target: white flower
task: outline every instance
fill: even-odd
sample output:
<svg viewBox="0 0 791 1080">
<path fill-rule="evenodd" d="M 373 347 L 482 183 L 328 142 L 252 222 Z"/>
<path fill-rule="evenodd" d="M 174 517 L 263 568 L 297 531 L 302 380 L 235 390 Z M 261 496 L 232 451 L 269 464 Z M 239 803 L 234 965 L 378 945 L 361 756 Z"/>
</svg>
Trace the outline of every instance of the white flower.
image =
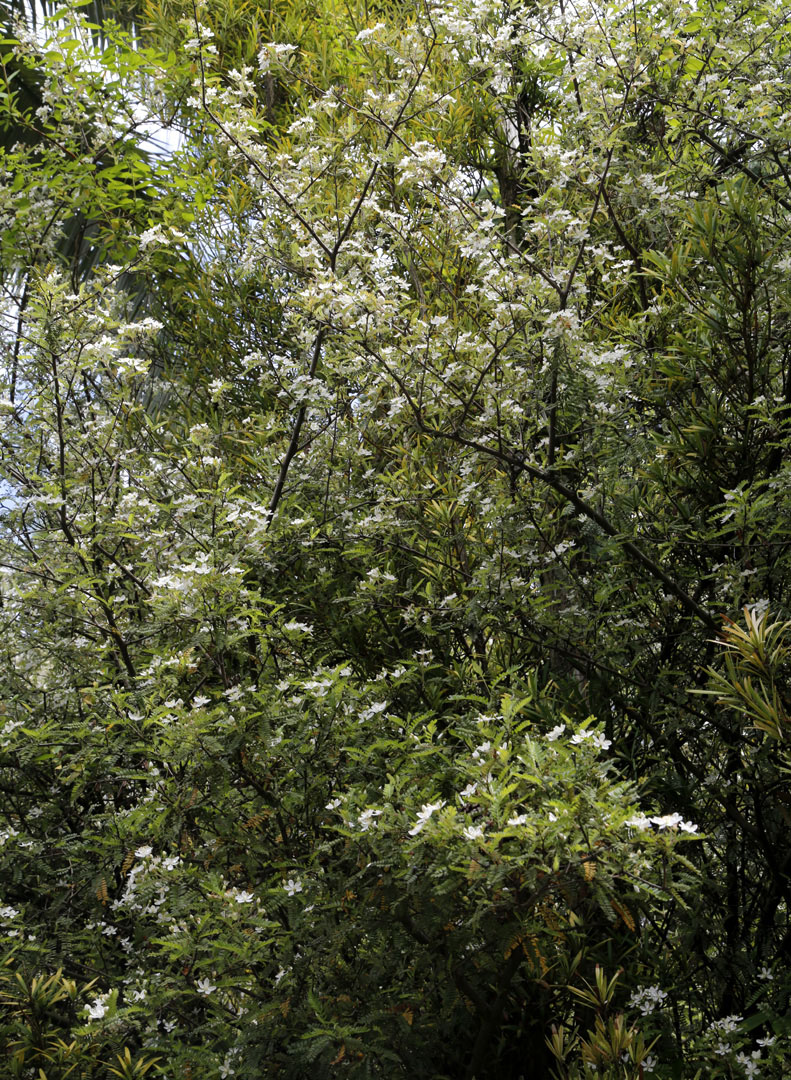
<svg viewBox="0 0 791 1080">
<path fill-rule="evenodd" d="M 464 829 L 464 836 L 470 840 L 475 840 L 483 836 L 484 830 L 482 826 L 469 826 Z"/>
<path fill-rule="evenodd" d="M 300 632 L 309 635 L 313 635 L 313 628 L 310 624 L 301 623 L 296 620 L 292 620 L 284 625 L 283 630 L 290 632 Z"/>
<path fill-rule="evenodd" d="M 743 1017 L 736 1015 L 732 1015 L 713 1022 L 711 1026 L 715 1030 L 719 1030 L 726 1034 L 730 1034 L 736 1032 L 739 1024 L 743 1021 Z"/>
<path fill-rule="evenodd" d="M 642 1067 L 644 1072 L 653 1072 L 657 1064 L 657 1059 L 653 1055 L 649 1054 L 642 1062 Z"/>
<path fill-rule="evenodd" d="M 255 898 L 253 893 L 246 891 L 242 891 L 235 893 L 234 898 L 237 903 L 244 904 L 252 902 Z"/>
<path fill-rule="evenodd" d="M 475 794 L 477 790 L 477 783 L 470 783 L 459 793 L 459 797 L 463 800 L 469 798 Z"/>
<path fill-rule="evenodd" d="M 625 823 L 627 827 L 638 829 L 640 832 L 649 829 L 652 820 L 642 813 L 637 813 L 627 820 Z"/>
<path fill-rule="evenodd" d="M 655 816 L 650 819 L 653 824 L 657 825 L 660 830 L 677 826 L 682 820 L 681 814 L 676 813 L 662 816 Z"/>
<path fill-rule="evenodd" d="M 690 822 L 681 820 L 678 825 L 680 830 L 691 834 L 697 832 L 698 826 Z"/>
<path fill-rule="evenodd" d="M 374 36 L 379 30 L 384 29 L 384 23 L 378 22 L 374 27 L 362 29 L 356 36 L 356 40 L 359 42 L 363 42 Z"/>
<path fill-rule="evenodd" d="M 409 836 L 416 836 L 423 828 L 427 822 L 434 813 L 445 805 L 444 801 L 441 802 L 424 804 L 417 816 L 417 822 L 415 826 L 409 830 Z"/>
<path fill-rule="evenodd" d="M 358 825 L 362 831 L 367 831 L 375 822 L 375 818 L 381 815 L 382 811 L 371 809 L 365 809 L 360 815 L 358 819 Z"/>
<path fill-rule="evenodd" d="M 139 241 L 141 249 L 145 249 L 155 244 L 165 246 L 175 240 L 182 240 L 186 239 L 185 235 L 175 228 L 168 228 L 167 230 L 160 224 L 158 224 L 140 234 Z"/>
<path fill-rule="evenodd" d="M 196 987 L 198 993 L 207 996 L 217 989 L 217 987 L 211 983 L 208 978 L 206 978 L 197 980 Z"/>
<path fill-rule="evenodd" d="M 136 858 L 140 859 L 144 859 L 149 857 L 152 853 L 152 846 L 145 845 L 135 850 L 135 854 Z"/>
<path fill-rule="evenodd" d="M 289 56 L 297 50 L 296 45 L 276 43 L 268 43 L 263 46 L 258 55 L 259 67 L 263 73 L 268 73 L 273 62 L 284 62 L 288 60 Z"/>
<path fill-rule="evenodd" d="M 525 813 L 521 814 L 515 815 L 508 819 L 507 824 L 509 826 L 520 826 L 526 823 L 528 819 L 528 815 Z"/>
<path fill-rule="evenodd" d="M 341 805 L 341 798 L 335 798 L 326 804 L 325 809 L 332 811 L 338 809 Z"/>
<path fill-rule="evenodd" d="M 220 400 L 224 391 L 231 385 L 220 378 L 216 378 L 209 383 L 209 388 L 212 400 L 216 402 Z"/>
<path fill-rule="evenodd" d="M 105 1003 L 105 999 L 101 997 L 97 997 L 91 1005 L 86 1006 L 89 1019 L 93 1020 L 102 1019 L 108 1011 Z"/>
<path fill-rule="evenodd" d="M 686 832 L 693 833 L 697 831 L 697 825 L 684 821 L 680 814 L 674 813 L 669 815 L 659 816 L 655 816 L 650 819 L 652 823 L 656 825 L 661 830 L 668 828 L 678 828 Z"/>
<path fill-rule="evenodd" d="M 588 730 L 584 730 L 571 736 L 570 742 L 575 745 L 579 745 L 589 740 L 594 747 L 605 750 L 611 746 L 611 740 L 606 739 L 601 733 Z"/>
<path fill-rule="evenodd" d="M 760 1051 L 754 1051 L 750 1057 L 743 1052 L 736 1055 L 736 1062 L 742 1065 L 746 1077 L 751 1078 L 759 1074 Z"/>
<path fill-rule="evenodd" d="M 657 1007 L 661 1007 L 662 1004 L 667 997 L 667 993 L 656 986 L 649 986 L 635 991 L 630 998 L 629 1006 L 640 1009 L 642 1015 L 646 1016 L 653 1012 Z"/>
<path fill-rule="evenodd" d="M 303 885 L 299 879 L 293 879 L 289 878 L 284 884 L 283 886 L 288 896 L 293 896 L 303 891 Z"/>
<path fill-rule="evenodd" d="M 360 720 L 363 721 L 373 719 L 373 717 L 385 711 L 388 707 L 388 702 L 375 702 L 365 709 L 360 714 Z"/>
<path fill-rule="evenodd" d="M 141 249 L 156 243 L 167 244 L 167 239 L 164 233 L 162 225 L 157 225 L 141 233 L 139 240 Z"/>
<path fill-rule="evenodd" d="M 774 976 L 770 968 L 763 966 L 757 977 L 763 980 L 769 981 L 773 980 Z"/>
<path fill-rule="evenodd" d="M 548 741 L 555 741 L 565 732 L 566 728 L 565 724 L 559 724 L 552 729 L 546 736 Z"/>
<path fill-rule="evenodd" d="M 547 316 L 545 323 L 545 330 L 548 338 L 553 339 L 561 337 L 564 333 L 575 334 L 579 328 L 579 320 L 576 312 L 565 308 L 564 310 L 555 312 Z"/>
</svg>

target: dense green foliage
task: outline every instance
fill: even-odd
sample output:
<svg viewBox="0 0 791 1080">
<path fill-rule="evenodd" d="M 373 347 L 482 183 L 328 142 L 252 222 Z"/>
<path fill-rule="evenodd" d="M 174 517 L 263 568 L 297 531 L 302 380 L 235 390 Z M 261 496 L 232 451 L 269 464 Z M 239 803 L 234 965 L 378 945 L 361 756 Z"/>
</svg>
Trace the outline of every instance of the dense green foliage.
<svg viewBox="0 0 791 1080">
<path fill-rule="evenodd" d="M 791 491 L 791 172 L 791 3 L 777 2 L 533 3 L 513 8 L 486 0 L 367 3 L 164 2 L 131 7 L 132 31 L 76 5 L 41 27 L 10 22 L 0 64 L 0 279 L 3 288 L 0 387 L 0 1024 L 14 1077 L 462 1078 L 775 1078 L 787 1076 L 791 953 L 789 816 Z M 166 154 L 150 142 L 178 132 Z"/>
</svg>

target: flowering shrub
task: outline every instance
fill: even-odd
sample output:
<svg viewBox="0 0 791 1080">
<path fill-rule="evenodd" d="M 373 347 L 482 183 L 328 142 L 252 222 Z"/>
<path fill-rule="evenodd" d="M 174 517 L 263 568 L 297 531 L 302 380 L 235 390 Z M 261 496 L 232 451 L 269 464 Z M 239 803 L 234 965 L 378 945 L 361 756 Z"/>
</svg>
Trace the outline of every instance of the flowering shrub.
<svg viewBox="0 0 791 1080">
<path fill-rule="evenodd" d="M 787 781 L 789 316 L 788 3 L 750 0 L 736 12 L 713 2 L 510 6 L 461 0 L 394 6 L 274 3 L 266 10 L 212 0 L 196 8 L 151 4 L 133 35 L 64 10 L 36 32 L 20 24 L 3 44 L 0 389 L 0 939 L 4 952 L 0 1021 L 16 1075 L 279 1077 L 519 1077 L 781 1077 L 787 1072 L 789 892 Z M 158 151 L 157 136 L 174 129 L 177 147 Z"/>
</svg>

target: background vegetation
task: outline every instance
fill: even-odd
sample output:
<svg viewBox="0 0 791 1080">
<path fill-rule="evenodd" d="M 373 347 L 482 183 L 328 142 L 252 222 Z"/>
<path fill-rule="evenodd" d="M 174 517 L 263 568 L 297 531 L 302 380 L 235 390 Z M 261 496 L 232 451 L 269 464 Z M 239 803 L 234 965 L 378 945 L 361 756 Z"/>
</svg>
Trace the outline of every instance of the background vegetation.
<svg viewBox="0 0 791 1080">
<path fill-rule="evenodd" d="M 495 4 L 486 0 L 367 3 L 150 2 L 118 9 L 72 4 L 53 14 L 2 6 L 0 281 L 3 287 L 0 392 L 0 1026 L 14 1077 L 441 1077 L 776 1078 L 787 1076 L 791 945 L 789 815 L 791 271 L 791 6 L 785 1 Z"/>
</svg>

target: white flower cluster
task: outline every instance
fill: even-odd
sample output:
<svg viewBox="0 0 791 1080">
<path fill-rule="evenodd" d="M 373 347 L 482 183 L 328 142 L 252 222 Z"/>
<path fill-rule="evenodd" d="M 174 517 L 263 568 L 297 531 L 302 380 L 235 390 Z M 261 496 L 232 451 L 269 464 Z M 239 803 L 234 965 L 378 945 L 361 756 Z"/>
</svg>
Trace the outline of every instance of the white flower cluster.
<svg viewBox="0 0 791 1080">
<path fill-rule="evenodd" d="M 611 740 L 609 740 L 600 733 L 588 730 L 584 730 L 572 735 L 570 742 L 574 745 L 580 745 L 586 742 L 598 749 L 607 750 L 611 745 Z"/>
<path fill-rule="evenodd" d="M 158 224 L 142 232 L 139 238 L 139 245 L 141 250 L 145 250 L 151 247 L 164 247 L 178 241 L 186 240 L 186 236 L 176 228 L 172 227 L 166 229 L 162 224 Z"/>
<path fill-rule="evenodd" d="M 739 1025 L 743 1021 L 743 1017 L 736 1015 L 731 1015 L 713 1022 L 711 1025 L 712 1030 L 728 1035 L 735 1033 L 738 1029 Z"/>
<path fill-rule="evenodd" d="M 423 804 L 417 816 L 417 821 L 414 827 L 408 831 L 410 836 L 414 836 L 420 833 L 428 821 L 436 811 L 440 810 L 445 804 L 444 800 L 436 803 Z"/>
<path fill-rule="evenodd" d="M 372 719 L 377 715 L 384 712 L 388 707 L 388 702 L 383 701 L 381 702 L 375 702 L 360 712 L 359 717 L 360 722 L 364 722 Z"/>
<path fill-rule="evenodd" d="M 666 992 L 655 986 L 650 986 L 636 990 L 632 995 L 629 1001 L 629 1005 L 633 1008 L 638 1008 L 644 1017 L 654 1012 L 657 1008 L 661 1008 L 667 996 Z"/>
<path fill-rule="evenodd" d="M 745 1076 L 750 1079 L 759 1075 L 760 1070 L 759 1067 L 761 1059 L 761 1054 L 760 1050 L 756 1050 L 749 1055 L 743 1052 L 738 1053 L 735 1058 L 736 1062 L 742 1066 Z"/>
<path fill-rule="evenodd" d="M 371 808 L 362 811 L 359 816 L 357 824 L 361 831 L 367 831 L 376 824 L 376 818 L 382 815 L 382 811 Z"/>
<path fill-rule="evenodd" d="M 385 24 L 379 21 L 375 26 L 361 30 L 356 36 L 356 41 L 360 42 L 364 42 L 375 36 L 380 30 L 385 29 Z"/>
<path fill-rule="evenodd" d="M 179 855 L 155 856 L 151 845 L 143 845 L 134 851 L 136 861 L 130 869 L 123 894 L 112 903 L 113 910 L 121 909 L 138 914 L 154 915 L 160 921 L 170 921 L 165 914 L 160 915 L 160 910 L 166 902 L 169 889 L 167 882 L 161 881 L 157 883 L 158 894 L 149 898 L 147 903 L 139 894 L 139 886 L 151 872 L 159 871 L 171 872 L 179 866 L 181 860 Z"/>
<path fill-rule="evenodd" d="M 297 51 L 297 46 L 291 44 L 279 43 L 266 43 L 259 52 L 258 56 L 259 68 L 262 73 L 268 73 L 271 69 L 273 65 L 284 64 L 293 53 Z"/>
<path fill-rule="evenodd" d="M 699 826 L 684 820 L 680 814 L 676 813 L 660 816 L 649 817 L 639 812 L 626 821 L 626 826 L 643 831 L 648 830 L 651 825 L 656 825 L 660 831 L 671 828 L 677 828 L 683 832 L 691 834 L 697 832 Z"/>
<path fill-rule="evenodd" d="M 100 1020 L 105 1016 L 108 1010 L 108 1006 L 107 1002 L 110 995 L 106 994 L 97 996 L 91 1004 L 85 1006 L 88 1020 Z"/>
<path fill-rule="evenodd" d="M 428 142 L 423 141 L 413 144 L 406 155 L 399 161 L 396 167 L 399 174 L 399 178 L 402 183 L 410 181 L 425 181 L 433 179 L 447 163 L 447 158 L 442 151 Z"/>
</svg>

